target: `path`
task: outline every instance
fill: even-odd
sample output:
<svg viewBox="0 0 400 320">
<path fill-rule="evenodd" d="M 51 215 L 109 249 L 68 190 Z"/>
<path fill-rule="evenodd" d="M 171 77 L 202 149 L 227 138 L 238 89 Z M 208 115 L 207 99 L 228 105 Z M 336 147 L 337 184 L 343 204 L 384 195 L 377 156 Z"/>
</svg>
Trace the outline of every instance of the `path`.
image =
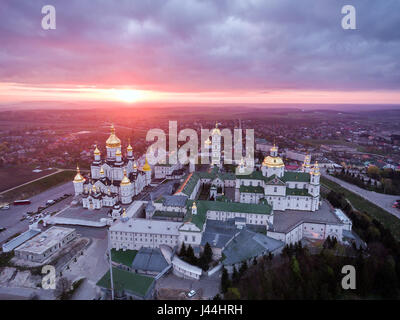
<svg viewBox="0 0 400 320">
<path fill-rule="evenodd" d="M 392 207 L 395 200 L 400 199 L 400 196 L 393 195 L 389 195 L 363 189 L 357 186 L 337 178 L 329 175 L 323 171 L 322 175 L 326 178 L 338 184 L 344 188 L 350 191 L 371 202 L 390 213 L 400 219 L 400 210 Z"/>
</svg>

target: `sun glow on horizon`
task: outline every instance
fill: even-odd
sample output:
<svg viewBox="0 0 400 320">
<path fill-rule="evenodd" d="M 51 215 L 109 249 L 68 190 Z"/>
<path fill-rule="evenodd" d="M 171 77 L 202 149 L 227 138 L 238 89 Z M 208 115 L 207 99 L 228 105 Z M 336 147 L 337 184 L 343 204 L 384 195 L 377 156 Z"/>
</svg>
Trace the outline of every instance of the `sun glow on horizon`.
<svg viewBox="0 0 400 320">
<path fill-rule="evenodd" d="M 116 100 L 123 102 L 129 103 L 133 103 L 138 101 L 139 99 L 140 101 L 141 94 L 137 91 L 129 89 L 113 89 L 112 91 Z"/>
<path fill-rule="evenodd" d="M 272 90 L 268 92 L 248 91 L 194 92 L 176 91 L 161 91 L 134 89 L 129 88 L 125 86 L 110 88 L 103 88 L 98 86 L 70 85 L 58 85 L 50 86 L 32 85 L 13 83 L 0 83 L 0 104 L 29 101 L 62 101 L 66 102 L 81 101 L 89 101 L 116 102 L 130 104 L 141 102 L 189 103 L 317 103 L 344 104 L 348 103 L 361 104 L 399 104 L 400 100 L 400 92 L 395 90 L 357 91 L 334 91 L 312 90 Z"/>
</svg>

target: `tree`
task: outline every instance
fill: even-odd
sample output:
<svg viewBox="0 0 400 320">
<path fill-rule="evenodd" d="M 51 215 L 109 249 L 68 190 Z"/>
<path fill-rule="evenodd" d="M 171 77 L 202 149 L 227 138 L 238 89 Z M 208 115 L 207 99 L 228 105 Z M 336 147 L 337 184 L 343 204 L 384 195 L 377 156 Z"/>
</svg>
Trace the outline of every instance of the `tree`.
<svg viewBox="0 0 400 320">
<path fill-rule="evenodd" d="M 230 287 L 227 291 L 226 295 L 225 293 L 225 298 L 231 300 L 239 300 L 240 298 L 240 292 L 238 288 L 234 287 Z"/>
<path fill-rule="evenodd" d="M 212 260 L 212 255 L 213 255 L 211 247 L 208 242 L 207 242 L 201 255 L 198 261 L 198 265 L 205 271 L 206 271 L 209 269 L 209 265 Z"/>
<path fill-rule="evenodd" d="M 271 262 L 272 260 L 274 255 L 270 252 L 269 251 L 268 258 Z"/>
<path fill-rule="evenodd" d="M 240 276 L 236 268 L 236 266 L 234 266 L 233 269 L 232 278 L 232 282 L 237 282 L 240 278 Z"/>
<path fill-rule="evenodd" d="M 221 289 L 222 293 L 226 293 L 227 289 L 230 287 L 231 283 L 228 273 L 225 267 L 224 266 L 222 270 L 221 281 Z"/>
<path fill-rule="evenodd" d="M 291 270 L 294 275 L 296 280 L 300 280 L 301 278 L 301 273 L 299 264 L 297 259 L 293 255 L 291 262 Z"/>
<path fill-rule="evenodd" d="M 64 300 L 68 299 L 69 295 L 68 294 L 71 289 L 71 281 L 68 279 L 64 277 L 61 277 L 57 282 L 55 291 L 54 293 L 57 299 Z"/>
<path fill-rule="evenodd" d="M 195 255 L 194 256 L 194 251 L 191 245 L 189 245 L 186 251 L 186 261 L 191 264 L 195 265 L 197 263 L 197 259 Z"/>
<path fill-rule="evenodd" d="M 392 180 L 390 179 L 384 179 L 383 182 L 384 189 L 384 193 L 391 193 L 392 191 Z"/>
<path fill-rule="evenodd" d="M 248 267 L 247 262 L 245 261 L 243 261 L 239 269 L 239 275 L 240 277 L 247 271 Z"/>
<path fill-rule="evenodd" d="M 380 171 L 378 167 L 373 165 L 370 165 L 367 170 L 367 172 L 368 176 L 369 176 L 374 179 L 380 178 L 379 177 L 379 173 Z"/>
<path fill-rule="evenodd" d="M 182 244 L 179 254 L 180 257 L 185 257 L 187 253 L 186 249 L 185 244 L 183 241 Z"/>
<path fill-rule="evenodd" d="M 205 245 L 203 253 L 204 258 L 206 263 L 209 264 L 212 260 L 213 254 L 212 249 L 209 243 L 207 242 Z"/>
</svg>

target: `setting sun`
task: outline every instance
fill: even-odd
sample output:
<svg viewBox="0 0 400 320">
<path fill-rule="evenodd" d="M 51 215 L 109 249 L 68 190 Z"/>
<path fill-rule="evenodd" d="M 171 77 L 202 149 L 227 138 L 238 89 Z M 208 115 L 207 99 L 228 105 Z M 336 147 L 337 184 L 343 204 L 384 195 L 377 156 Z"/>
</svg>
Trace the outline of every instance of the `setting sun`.
<svg viewBox="0 0 400 320">
<path fill-rule="evenodd" d="M 114 88 L 113 93 L 114 95 L 117 100 L 120 101 L 128 103 L 132 103 L 138 101 L 138 100 L 140 96 L 139 92 L 134 90 L 124 90 L 126 89 L 116 90 Z"/>
</svg>

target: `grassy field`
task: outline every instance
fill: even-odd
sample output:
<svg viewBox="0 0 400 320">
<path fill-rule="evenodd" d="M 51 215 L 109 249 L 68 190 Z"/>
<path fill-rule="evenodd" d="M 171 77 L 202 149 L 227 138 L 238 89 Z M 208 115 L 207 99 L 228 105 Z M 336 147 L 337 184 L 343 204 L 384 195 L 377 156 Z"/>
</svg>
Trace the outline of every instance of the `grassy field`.
<svg viewBox="0 0 400 320">
<path fill-rule="evenodd" d="M 321 182 L 323 186 L 327 188 L 336 192 L 343 193 L 345 197 L 349 200 L 353 207 L 362 212 L 364 212 L 384 225 L 388 229 L 393 233 L 393 236 L 400 240 L 400 220 L 385 210 L 377 206 L 371 202 L 365 199 L 342 187 L 338 184 L 321 176 Z"/>
<path fill-rule="evenodd" d="M 342 145 L 350 147 L 357 147 L 357 145 L 353 143 L 345 141 L 346 140 L 321 140 L 311 139 L 309 140 L 297 140 L 297 142 L 304 144 L 309 144 L 314 146 L 327 145 Z"/>
<path fill-rule="evenodd" d="M 1 195 L 0 198 L 0 202 L 11 202 L 17 199 L 27 199 L 46 190 L 58 185 L 72 180 L 76 173 L 73 171 L 63 171 L 50 176 L 49 176 L 12 190 Z"/>
<path fill-rule="evenodd" d="M 41 177 L 49 174 L 56 171 L 56 169 L 47 170 L 47 169 L 37 173 L 31 171 L 35 168 L 31 167 L 11 166 L 13 167 L 6 167 L 0 168 L 0 192 L 14 187 L 30 181 Z"/>
</svg>

